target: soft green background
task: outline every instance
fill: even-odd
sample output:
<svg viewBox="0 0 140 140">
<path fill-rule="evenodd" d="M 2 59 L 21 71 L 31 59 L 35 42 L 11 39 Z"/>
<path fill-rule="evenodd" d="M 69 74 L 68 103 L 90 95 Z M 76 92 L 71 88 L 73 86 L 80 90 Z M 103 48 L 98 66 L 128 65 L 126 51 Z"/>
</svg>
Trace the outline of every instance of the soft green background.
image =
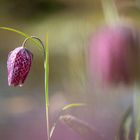
<svg viewBox="0 0 140 140">
<path fill-rule="evenodd" d="M 132 103 L 132 95 L 131 90 L 124 87 L 104 91 L 94 82 L 91 88 L 88 82 L 88 62 L 87 64 L 88 57 L 87 53 L 90 38 L 92 33 L 99 29 L 105 23 L 101 3 L 99 0 L 68 0 L 70 1 L 62 0 L 26 0 L 22 1 L 14 0 L 0 0 L 0 25 L 14 28 L 39 37 L 45 42 L 46 33 L 49 37 L 49 48 L 50 54 L 49 58 L 50 66 L 50 81 L 49 86 L 51 115 L 52 121 L 62 106 L 69 103 L 78 102 L 87 102 L 88 106 L 85 108 L 81 108 L 68 111 L 78 117 L 90 123 L 102 134 L 103 134 L 106 140 L 114 140 L 118 130 L 122 117 L 127 109 Z M 16 47 L 20 46 L 24 38 L 16 34 L 7 31 L 1 30 L 0 35 L 0 139 L 5 140 L 20 140 L 24 139 L 28 140 L 35 139 L 45 140 L 46 131 L 45 126 L 45 115 L 44 84 L 43 57 L 41 51 L 30 42 L 28 44 L 28 48 L 34 53 L 34 59 L 30 74 L 22 88 L 18 87 L 8 87 L 7 82 L 7 75 L 6 62 L 8 53 Z M 121 18 L 132 19 L 139 27 L 140 21 L 140 9 L 135 5 L 134 0 L 124 1 L 117 0 L 117 4 Z M 59 136 L 54 136 L 54 139 L 65 139 L 63 135 L 63 129 Z M 67 128 L 66 130 L 70 135 L 74 135 L 70 140 L 79 139 Z"/>
</svg>

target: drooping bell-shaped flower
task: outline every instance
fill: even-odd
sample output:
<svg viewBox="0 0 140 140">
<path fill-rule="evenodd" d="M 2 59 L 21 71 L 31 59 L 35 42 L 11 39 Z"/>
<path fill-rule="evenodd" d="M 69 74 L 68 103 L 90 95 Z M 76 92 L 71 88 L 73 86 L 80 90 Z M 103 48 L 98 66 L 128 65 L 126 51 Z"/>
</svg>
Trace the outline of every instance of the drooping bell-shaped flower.
<svg viewBox="0 0 140 140">
<path fill-rule="evenodd" d="M 18 47 L 16 48 L 12 51 L 9 53 L 7 62 L 8 76 L 8 82 L 9 86 L 22 86 L 30 70 L 31 65 L 32 63 L 33 55 L 30 51 L 23 47 Z"/>
<path fill-rule="evenodd" d="M 130 84 L 134 82 L 137 78 L 138 76 L 140 56 L 139 45 L 139 41 L 137 31 L 130 27 L 131 26 L 120 25 L 116 25 L 114 26 L 108 26 L 104 28 L 100 31 L 94 36 L 92 38 L 91 45 L 90 43 L 89 53 L 90 69 L 93 76 L 100 79 L 103 84 L 117 84 L 121 83 L 126 84 Z"/>
</svg>

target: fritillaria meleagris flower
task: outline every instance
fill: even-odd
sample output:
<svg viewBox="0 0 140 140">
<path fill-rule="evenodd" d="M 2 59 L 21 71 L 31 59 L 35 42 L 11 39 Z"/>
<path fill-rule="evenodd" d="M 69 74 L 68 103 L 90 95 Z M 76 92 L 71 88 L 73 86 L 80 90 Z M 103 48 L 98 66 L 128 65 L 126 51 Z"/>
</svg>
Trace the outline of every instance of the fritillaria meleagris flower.
<svg viewBox="0 0 140 140">
<path fill-rule="evenodd" d="M 90 67 L 91 73 L 95 73 L 93 75 L 97 78 L 99 78 L 103 84 L 117 84 L 121 83 L 126 84 L 130 84 L 134 82 L 138 76 L 137 73 L 139 70 L 139 59 L 140 54 L 138 42 L 139 41 L 137 31 L 133 28 L 129 26 L 121 25 L 117 25 L 113 26 L 108 26 L 104 28 L 95 35 L 92 39 L 89 50 L 89 55 Z"/>
<path fill-rule="evenodd" d="M 8 82 L 9 86 L 22 86 L 24 82 L 25 81 L 28 74 L 29 73 L 32 62 L 33 56 L 31 52 L 25 48 L 23 47 L 18 47 L 16 48 L 12 51 L 9 53 L 7 62 L 8 76 Z"/>
</svg>

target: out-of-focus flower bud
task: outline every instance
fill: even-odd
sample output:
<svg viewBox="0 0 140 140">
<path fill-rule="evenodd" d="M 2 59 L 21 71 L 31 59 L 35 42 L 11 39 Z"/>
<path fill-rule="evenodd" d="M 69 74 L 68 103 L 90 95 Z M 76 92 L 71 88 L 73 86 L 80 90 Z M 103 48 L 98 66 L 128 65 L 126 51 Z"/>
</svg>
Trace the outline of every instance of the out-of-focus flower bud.
<svg viewBox="0 0 140 140">
<path fill-rule="evenodd" d="M 93 76 L 99 79 L 105 85 L 112 84 L 118 84 L 122 83 L 127 85 L 131 84 L 136 80 L 138 76 L 139 68 L 140 55 L 138 34 L 136 30 L 130 26 L 122 25 L 116 25 L 114 26 L 109 26 L 104 28 L 95 35 L 92 39 L 89 50 L 89 54 L 90 68 L 92 76 Z"/>
<path fill-rule="evenodd" d="M 31 65 L 32 63 L 33 55 L 30 51 L 23 47 L 17 47 L 17 48 L 10 52 L 8 56 L 7 64 L 8 74 L 8 82 L 9 86 L 22 86 L 30 70 Z"/>
</svg>

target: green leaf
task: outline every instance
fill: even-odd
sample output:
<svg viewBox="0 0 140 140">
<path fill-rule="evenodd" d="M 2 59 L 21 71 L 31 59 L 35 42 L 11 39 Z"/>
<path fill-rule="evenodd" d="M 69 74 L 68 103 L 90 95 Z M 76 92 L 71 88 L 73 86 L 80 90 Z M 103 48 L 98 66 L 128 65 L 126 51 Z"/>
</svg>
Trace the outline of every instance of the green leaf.
<svg viewBox="0 0 140 140">
<path fill-rule="evenodd" d="M 16 29 L 11 28 L 7 27 L 0 27 L 0 29 L 6 30 L 17 33 L 27 38 L 28 38 L 41 49 L 42 49 L 42 47 L 40 43 L 33 38 L 29 37 L 31 36 L 23 32 Z"/>
<path fill-rule="evenodd" d="M 72 103 L 74 104 L 69 104 L 63 107 L 62 110 L 64 111 L 70 108 L 79 107 L 87 105 L 83 103 Z"/>
<path fill-rule="evenodd" d="M 64 111 L 71 108 L 84 106 L 87 104 L 81 103 L 72 103 L 74 104 L 69 104 L 63 107 L 59 114 L 58 115 L 55 122 L 54 123 L 51 129 L 50 133 L 50 137 L 52 137 L 53 134 L 56 127 L 58 121 Z"/>
</svg>

